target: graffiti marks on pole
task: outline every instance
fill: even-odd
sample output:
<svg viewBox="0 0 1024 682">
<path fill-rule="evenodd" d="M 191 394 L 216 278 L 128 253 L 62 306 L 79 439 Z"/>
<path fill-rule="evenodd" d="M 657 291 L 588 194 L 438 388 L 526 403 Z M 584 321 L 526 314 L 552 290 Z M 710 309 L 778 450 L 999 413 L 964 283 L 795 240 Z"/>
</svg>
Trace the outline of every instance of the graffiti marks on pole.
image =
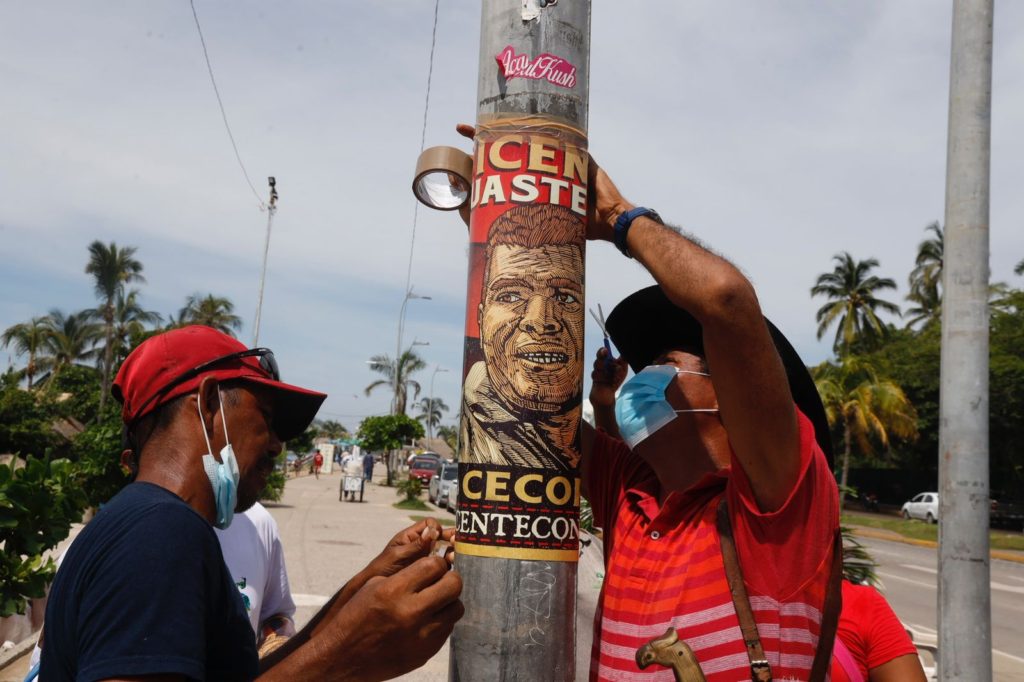
<svg viewBox="0 0 1024 682">
<path fill-rule="evenodd" d="M 515 78 L 524 78 L 536 80 L 545 80 L 557 86 L 565 88 L 573 88 L 577 81 L 577 67 L 565 59 L 549 53 L 542 53 L 532 60 L 525 53 L 517 54 L 512 46 L 508 45 L 500 53 L 495 56 L 499 71 L 506 81 L 510 81 Z"/>
<path fill-rule="evenodd" d="M 530 625 L 525 646 L 545 646 L 547 638 L 547 627 L 551 617 L 553 591 L 556 584 L 556 578 L 548 563 L 539 563 L 537 569 L 530 571 L 521 579 L 518 592 L 520 607 L 529 614 Z"/>
<path fill-rule="evenodd" d="M 459 463 L 459 502 L 456 517 L 456 552 L 471 555 L 553 561 L 578 561 L 580 478 L 551 471 L 469 463 Z"/>
</svg>

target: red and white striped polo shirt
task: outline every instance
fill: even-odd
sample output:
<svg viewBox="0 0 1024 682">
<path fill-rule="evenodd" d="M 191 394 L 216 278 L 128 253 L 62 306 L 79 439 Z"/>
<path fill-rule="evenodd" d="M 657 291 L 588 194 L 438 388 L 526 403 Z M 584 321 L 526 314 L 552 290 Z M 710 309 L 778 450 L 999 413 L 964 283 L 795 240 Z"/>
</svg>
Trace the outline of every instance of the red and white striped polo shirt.
<svg viewBox="0 0 1024 682">
<path fill-rule="evenodd" d="M 660 507 L 658 503 L 659 482 L 651 469 L 620 442 L 600 432 L 595 440 L 588 487 L 597 525 L 604 528 L 606 574 L 595 618 L 590 680 L 675 679 L 669 669 L 655 666 L 640 672 L 634 658 L 637 649 L 672 625 L 693 650 L 709 682 L 750 681 L 749 662 L 725 576 L 715 519 L 719 500 L 726 495 L 743 574 L 763 646 L 776 681 L 808 679 L 820 628 L 821 612 L 831 564 L 832 543 L 838 523 L 838 496 L 834 478 L 816 441 L 811 423 L 800 413 L 801 475 L 785 504 L 776 513 L 760 513 L 747 478 L 734 456 L 731 469 L 708 475 L 686 491 L 671 493 Z"/>
</svg>

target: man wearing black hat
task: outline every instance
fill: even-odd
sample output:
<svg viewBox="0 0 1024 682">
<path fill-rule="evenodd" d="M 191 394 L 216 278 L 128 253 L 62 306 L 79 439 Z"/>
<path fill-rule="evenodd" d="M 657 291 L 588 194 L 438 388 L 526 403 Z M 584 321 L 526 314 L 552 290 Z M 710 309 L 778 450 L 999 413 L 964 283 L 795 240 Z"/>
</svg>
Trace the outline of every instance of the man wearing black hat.
<svg viewBox="0 0 1024 682">
<path fill-rule="evenodd" d="M 210 327 L 190 326 L 152 337 L 130 354 L 120 369 L 111 393 L 122 403 L 127 439 L 138 468 L 136 480 L 113 498 L 71 545 L 50 592 L 40 675 L 46 681 L 136 680 L 385 679 L 418 667 L 439 649 L 462 613 L 459 578 L 442 558 L 427 555 L 442 532 L 436 522 L 418 524 L 397 535 L 371 564 L 342 588 L 305 629 L 259 663 L 252 630 L 211 526 L 227 528 L 234 514 L 254 504 L 285 441 L 305 431 L 326 395 L 281 382 L 274 354 L 265 348 L 251 349 Z"/>
<path fill-rule="evenodd" d="M 831 596 L 836 574 L 837 489 L 824 452 L 829 452 L 827 421 L 807 370 L 780 332 L 764 319 L 752 285 L 733 265 L 662 223 L 656 212 L 627 203 L 605 173 L 591 160 L 592 213 L 587 237 L 613 242 L 625 256 L 641 262 L 659 284 L 626 298 L 607 319 L 608 334 L 636 374 L 614 395 L 625 374 L 625 362 L 606 358 L 603 348 L 595 362 L 591 398 L 599 424 L 616 424 L 608 433 L 584 427 L 581 468 L 584 493 L 594 507 L 595 525 L 605 528 L 606 576 L 596 617 L 591 679 L 631 679 L 642 675 L 633 656 L 639 647 L 673 627 L 692 650 L 708 680 L 765 679 L 824 679 L 831 648 L 830 623 L 838 612 L 838 597 Z"/>
</svg>

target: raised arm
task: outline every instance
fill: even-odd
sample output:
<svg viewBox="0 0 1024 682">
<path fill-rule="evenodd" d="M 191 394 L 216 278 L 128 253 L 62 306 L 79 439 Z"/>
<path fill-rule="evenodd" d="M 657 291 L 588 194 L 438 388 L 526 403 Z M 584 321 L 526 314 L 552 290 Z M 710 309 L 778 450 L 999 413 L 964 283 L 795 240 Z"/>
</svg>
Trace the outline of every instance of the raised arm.
<svg viewBox="0 0 1024 682">
<path fill-rule="evenodd" d="M 615 393 L 624 381 L 628 370 L 628 365 L 623 358 L 611 358 L 605 348 L 600 348 L 594 361 L 591 375 L 592 383 L 589 397 L 594 413 L 595 426 L 614 438 L 619 438 L 619 431 L 615 416 Z M 589 497 L 589 474 L 593 461 L 592 454 L 595 429 L 584 421 L 582 427 L 580 471 L 584 497 Z"/>
<path fill-rule="evenodd" d="M 720 408 L 720 414 L 734 452 L 745 472 L 762 511 L 774 511 L 784 503 L 799 476 L 799 433 L 795 410 L 784 368 L 767 329 L 753 286 L 732 264 L 702 247 L 699 243 L 648 217 L 639 217 L 631 224 L 626 241 L 630 254 L 646 267 L 673 303 L 691 313 L 702 325 L 706 358 Z M 592 213 L 587 237 L 613 242 L 615 221 L 620 214 L 634 207 L 621 194 L 605 172 L 591 158 Z"/>
</svg>

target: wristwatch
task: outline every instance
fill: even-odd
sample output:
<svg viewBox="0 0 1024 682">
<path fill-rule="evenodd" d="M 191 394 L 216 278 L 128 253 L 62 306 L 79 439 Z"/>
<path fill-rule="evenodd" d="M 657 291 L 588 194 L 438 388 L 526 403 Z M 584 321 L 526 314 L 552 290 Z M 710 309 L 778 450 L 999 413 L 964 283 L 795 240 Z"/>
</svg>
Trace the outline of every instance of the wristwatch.
<svg viewBox="0 0 1024 682">
<path fill-rule="evenodd" d="M 626 257 L 632 258 L 627 247 L 627 234 L 634 220 L 639 217 L 646 216 L 659 223 L 663 224 L 661 217 L 655 210 L 644 207 L 637 207 L 619 214 L 614 227 L 614 244 Z"/>
</svg>

